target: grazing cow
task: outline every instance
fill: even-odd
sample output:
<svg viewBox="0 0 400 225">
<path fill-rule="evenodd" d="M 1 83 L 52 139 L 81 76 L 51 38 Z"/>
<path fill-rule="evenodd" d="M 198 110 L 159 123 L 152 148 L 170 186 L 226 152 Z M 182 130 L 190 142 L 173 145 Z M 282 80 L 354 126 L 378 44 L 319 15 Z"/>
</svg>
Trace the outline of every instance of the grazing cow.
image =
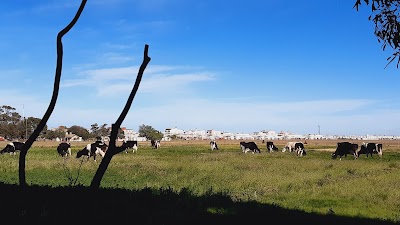
<svg viewBox="0 0 400 225">
<path fill-rule="evenodd" d="M 289 142 L 283 147 L 282 152 L 284 152 L 288 150 L 289 152 L 293 152 L 295 149 L 295 144 L 298 142 Z"/>
<path fill-rule="evenodd" d="M 380 158 L 382 155 L 382 144 L 372 143 L 363 143 L 360 148 L 360 149 L 357 153 L 358 158 L 360 155 L 361 154 L 366 154 L 366 156 L 370 155 L 372 158 L 372 154 L 378 154 Z"/>
<path fill-rule="evenodd" d="M 58 145 L 57 150 L 58 154 L 63 157 L 67 156 L 71 156 L 71 147 L 70 143 L 64 142 L 63 142 Z"/>
<path fill-rule="evenodd" d="M 105 143 L 101 141 L 96 141 L 95 143 L 89 144 L 81 150 L 77 152 L 77 154 L 76 158 L 79 158 L 84 155 L 87 156 L 88 161 L 90 157 L 93 156 L 95 162 L 96 160 L 96 155 L 99 154 L 100 154 L 103 158 L 108 147 L 109 146 Z"/>
<path fill-rule="evenodd" d="M 24 144 L 24 142 L 13 141 L 15 142 L 11 142 L 6 145 L 5 148 L 0 151 L 0 154 L 8 153 L 13 154 L 15 155 L 18 150 L 19 152 L 22 148 Z"/>
<path fill-rule="evenodd" d="M 347 142 L 338 142 L 337 145 L 337 147 L 334 153 L 332 153 L 332 159 L 336 159 L 338 155 L 339 156 L 341 161 L 343 154 L 346 158 L 347 154 L 352 154 L 354 157 L 354 159 L 357 159 L 358 157 L 356 153 L 357 151 L 358 145 L 353 143 Z"/>
<path fill-rule="evenodd" d="M 296 144 L 295 142 L 294 151 L 295 151 L 297 156 L 302 156 L 306 155 L 306 150 L 305 152 L 304 144 L 301 142 L 297 142 Z"/>
<path fill-rule="evenodd" d="M 124 140 L 122 144 L 122 148 L 123 147 L 125 148 L 125 152 L 128 153 L 128 150 L 131 149 L 132 149 L 133 154 L 134 153 L 137 152 L 138 148 L 138 144 L 137 141 L 126 141 Z"/>
<path fill-rule="evenodd" d="M 213 141 L 210 141 L 210 147 L 212 151 L 215 150 L 219 150 L 218 146 L 215 140 L 211 140 Z"/>
<path fill-rule="evenodd" d="M 266 146 L 270 153 L 271 152 L 279 150 L 278 149 L 274 144 L 273 142 L 268 141 L 266 144 Z"/>
<path fill-rule="evenodd" d="M 158 140 L 151 140 L 151 146 L 156 149 L 158 149 L 160 146 L 160 141 Z"/>
<path fill-rule="evenodd" d="M 248 152 L 252 152 L 253 154 L 256 153 L 261 153 L 260 149 L 258 147 L 255 142 L 242 142 L 244 141 L 240 142 L 240 146 L 242 150 L 242 152 L 246 153 Z"/>
<path fill-rule="evenodd" d="M 302 156 L 306 154 L 304 146 L 305 145 L 301 142 L 289 142 L 283 147 L 282 152 L 290 151 L 288 152 L 295 152 L 298 156 Z"/>
</svg>

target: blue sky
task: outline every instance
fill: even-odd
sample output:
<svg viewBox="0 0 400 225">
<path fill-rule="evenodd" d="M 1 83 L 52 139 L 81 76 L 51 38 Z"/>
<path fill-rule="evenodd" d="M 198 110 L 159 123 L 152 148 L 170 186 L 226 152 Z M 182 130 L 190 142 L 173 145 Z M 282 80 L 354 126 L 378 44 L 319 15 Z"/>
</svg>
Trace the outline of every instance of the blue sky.
<svg viewBox="0 0 400 225">
<path fill-rule="evenodd" d="M 149 55 L 151 59 L 131 108 L 122 126 L 135 130 L 142 124 L 150 125 L 161 131 L 174 127 L 186 130 L 193 129 L 211 129 L 234 132 L 252 132 L 264 130 L 289 131 L 293 133 L 308 134 L 318 133 L 318 125 L 322 134 L 361 135 L 369 134 L 382 135 L 400 135 L 400 105 L 399 98 L 400 71 L 394 63 L 385 68 L 390 51 L 383 51 L 373 32 L 374 24 L 368 20 L 371 7 L 363 5 L 358 12 L 353 8 L 354 1 L 344 0 L 326 1 L 316 0 L 298 1 L 258 0 L 235 1 L 219 0 L 89 0 L 77 24 L 63 38 L 64 50 L 63 67 L 60 90 L 56 106 L 48 122 L 49 127 L 79 125 L 88 128 L 94 123 L 110 125 L 116 121 L 129 95 L 142 60 L 144 45 L 149 44 Z M 56 60 L 56 35 L 71 21 L 81 1 L 75 0 L 16 0 L 0 2 L 0 77 L 2 85 L 0 92 L 0 105 L 13 105 L 21 115 L 42 118 L 49 104 L 53 89 Z"/>
</svg>

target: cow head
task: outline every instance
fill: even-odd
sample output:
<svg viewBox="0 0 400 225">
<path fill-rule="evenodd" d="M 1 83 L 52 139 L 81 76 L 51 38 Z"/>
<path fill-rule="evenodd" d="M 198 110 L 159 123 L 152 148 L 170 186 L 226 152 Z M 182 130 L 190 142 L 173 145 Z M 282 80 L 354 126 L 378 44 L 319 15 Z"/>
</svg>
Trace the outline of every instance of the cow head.
<svg viewBox="0 0 400 225">
<path fill-rule="evenodd" d="M 76 158 L 79 158 L 84 155 L 89 155 L 89 152 L 87 148 L 85 146 L 85 148 L 77 152 Z"/>
<path fill-rule="evenodd" d="M 8 144 L 7 144 L 4 149 L 0 151 L 0 154 L 9 153 L 15 152 L 15 147 L 13 143 L 12 142 Z"/>
<path fill-rule="evenodd" d="M 382 148 L 383 148 L 382 144 L 376 144 L 376 150 L 377 154 L 381 157 L 383 155 Z"/>
</svg>

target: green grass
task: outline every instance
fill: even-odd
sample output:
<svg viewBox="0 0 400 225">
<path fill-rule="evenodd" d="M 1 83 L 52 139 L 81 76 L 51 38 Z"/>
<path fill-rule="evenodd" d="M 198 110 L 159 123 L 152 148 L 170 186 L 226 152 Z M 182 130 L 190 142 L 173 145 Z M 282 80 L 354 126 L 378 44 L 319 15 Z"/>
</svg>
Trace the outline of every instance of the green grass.
<svg viewBox="0 0 400 225">
<path fill-rule="evenodd" d="M 351 156 L 341 159 L 332 160 L 329 152 L 312 149 L 308 149 L 306 157 L 298 157 L 288 152 L 280 152 L 268 153 L 264 151 L 260 154 L 243 154 L 236 145 L 219 145 L 221 150 L 211 152 L 208 145 L 193 144 L 195 145 L 178 145 L 164 146 L 160 149 L 156 150 L 146 146 L 140 147 L 138 153 L 124 152 L 114 156 L 102 181 L 101 186 L 107 188 L 118 188 L 134 190 L 167 188 L 177 192 L 186 189 L 199 196 L 212 192 L 219 193 L 226 193 L 233 200 L 239 202 L 256 201 L 260 203 L 274 204 L 286 208 L 326 214 L 332 209 L 336 215 L 370 218 L 385 219 L 400 222 L 400 157 L 398 152 L 386 152 L 382 158 L 375 156 L 367 159 L 365 155 L 354 161 Z M 77 178 L 77 185 L 89 186 L 102 157 L 98 157 L 98 162 L 77 159 L 73 157 L 66 160 L 57 155 L 55 148 L 31 148 L 28 153 L 26 161 L 26 177 L 29 185 L 69 186 L 72 180 Z M 0 181 L 10 184 L 18 184 L 18 155 L 2 154 L 0 158 Z M 72 148 L 73 156 L 81 148 Z M 220 209 L 209 209 L 216 212 Z"/>
</svg>

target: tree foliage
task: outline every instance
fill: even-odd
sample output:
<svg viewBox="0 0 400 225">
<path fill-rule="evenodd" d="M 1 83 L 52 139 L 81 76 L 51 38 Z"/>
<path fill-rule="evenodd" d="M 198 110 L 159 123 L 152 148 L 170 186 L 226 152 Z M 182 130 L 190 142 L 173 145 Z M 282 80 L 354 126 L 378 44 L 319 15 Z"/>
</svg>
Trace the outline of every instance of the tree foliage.
<svg viewBox="0 0 400 225">
<path fill-rule="evenodd" d="M 45 134 L 44 135 L 45 138 L 51 140 L 53 140 L 57 138 L 61 138 L 61 139 L 65 138 L 66 135 L 64 131 L 59 129 L 55 129 L 57 130 L 47 130 Z"/>
<path fill-rule="evenodd" d="M 107 126 L 107 124 L 104 124 L 100 126 L 96 123 L 95 123 L 91 125 L 90 134 L 90 135 L 92 138 L 101 137 L 105 137 L 110 135 L 110 130 Z"/>
<path fill-rule="evenodd" d="M 26 118 L 21 116 L 17 111 L 16 113 L 16 108 L 10 106 L 4 105 L 0 107 L 0 136 L 4 136 L 6 139 L 13 140 L 22 139 L 20 140 L 26 139 L 32 134 L 36 126 L 39 124 L 40 120 L 39 118 L 31 117 Z M 43 137 L 44 133 L 43 131 L 39 137 Z M 46 125 L 44 130 L 48 130 Z"/>
<path fill-rule="evenodd" d="M 161 140 L 161 139 L 163 136 L 163 134 L 159 131 L 155 129 L 151 126 L 142 124 L 142 125 L 139 126 L 139 136 L 144 137 L 145 137 L 150 140 Z"/>
<path fill-rule="evenodd" d="M 373 21 L 375 25 L 374 33 L 378 39 L 379 43 L 381 43 L 384 52 L 388 46 L 394 50 L 391 56 L 387 58 L 388 62 L 386 66 L 387 66 L 397 58 L 397 69 L 400 62 L 400 36 L 399 31 L 400 27 L 399 18 L 399 11 L 400 1 L 396 0 L 356 0 L 354 7 L 358 11 L 360 6 L 363 2 L 367 5 L 371 5 L 371 15 L 367 18 Z"/>
<path fill-rule="evenodd" d="M 82 137 L 83 140 L 87 140 L 88 139 L 91 137 L 89 132 L 86 128 L 76 125 L 74 125 L 70 127 L 67 131 L 74 134 L 79 136 Z"/>
</svg>

